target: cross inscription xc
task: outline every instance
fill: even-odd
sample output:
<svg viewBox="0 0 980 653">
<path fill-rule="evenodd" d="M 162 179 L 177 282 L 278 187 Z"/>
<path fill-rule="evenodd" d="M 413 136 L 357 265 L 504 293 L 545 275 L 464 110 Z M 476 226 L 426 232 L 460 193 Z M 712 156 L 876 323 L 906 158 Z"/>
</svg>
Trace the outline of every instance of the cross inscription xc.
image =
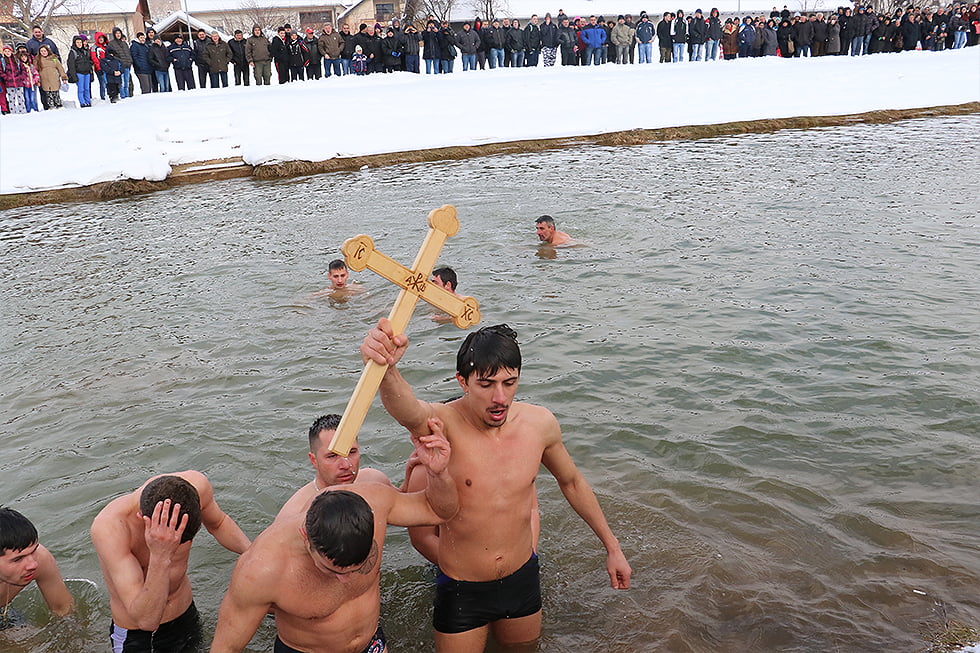
<svg viewBox="0 0 980 653">
<path fill-rule="evenodd" d="M 402 288 L 388 317 L 394 335 L 403 334 L 419 298 L 452 316 L 455 326 L 465 329 L 481 320 L 478 301 L 471 297 L 460 297 L 428 281 L 429 277 L 447 238 L 457 234 L 459 226 L 455 207 L 446 205 L 430 212 L 428 218 L 429 230 L 411 268 L 407 268 L 375 249 L 373 239 L 363 234 L 346 240 L 341 249 L 349 268 L 356 271 L 369 269 Z M 388 366 L 369 361 L 365 366 L 329 446 L 330 451 L 347 457 Z"/>
</svg>

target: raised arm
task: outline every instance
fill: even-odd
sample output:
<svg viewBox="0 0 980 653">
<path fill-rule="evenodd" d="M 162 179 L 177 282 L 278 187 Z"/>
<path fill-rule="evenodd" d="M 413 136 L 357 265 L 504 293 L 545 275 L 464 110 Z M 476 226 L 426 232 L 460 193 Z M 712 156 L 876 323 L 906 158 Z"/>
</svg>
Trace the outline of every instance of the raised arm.
<svg viewBox="0 0 980 653">
<path fill-rule="evenodd" d="M 434 418 L 428 420 L 428 427 L 432 432 L 427 435 L 412 435 L 416 448 L 415 452 L 420 462 L 416 472 L 416 476 L 424 468 L 427 481 L 424 491 L 409 493 L 402 493 L 393 488 L 372 484 L 371 489 L 375 492 L 384 491 L 384 499 L 389 507 L 387 522 L 393 525 L 404 526 L 437 525 L 454 516 L 458 509 L 458 497 L 456 485 L 448 471 L 450 447 L 443 433 L 441 420 Z M 378 501 L 372 497 L 371 502 Z"/>
<path fill-rule="evenodd" d="M 389 365 L 380 385 L 380 393 L 383 404 L 390 415 L 411 432 L 426 432 L 425 421 L 435 415 L 432 408 L 428 403 L 417 400 L 411 388 L 397 370 L 396 365 L 403 355 L 408 345 L 408 339 L 403 333 L 394 337 L 389 320 L 381 318 L 376 327 L 369 332 L 361 346 L 362 358 L 366 364 L 370 359 L 381 365 Z"/>
<path fill-rule="evenodd" d="M 74 611 L 75 606 L 73 598 L 67 588 L 53 556 L 45 547 L 39 546 L 36 554 L 38 562 L 38 569 L 36 577 L 37 584 L 45 601 L 52 613 L 58 616 L 64 616 Z"/>
<path fill-rule="evenodd" d="M 607 552 L 607 570 L 613 589 L 628 589 L 630 584 L 631 569 L 621 549 L 618 541 L 609 527 L 593 491 L 572 460 L 561 439 L 561 435 L 557 420 L 549 413 L 553 426 L 548 426 L 548 443 L 542 457 L 542 462 L 556 479 L 563 494 L 571 506 L 583 519 L 599 538 Z"/>
<path fill-rule="evenodd" d="M 144 535 L 149 555 L 145 576 L 139 561 L 132 552 L 129 533 L 122 520 L 116 514 L 103 512 L 95 520 L 91 529 L 91 535 L 106 581 L 119 597 L 126 611 L 137 623 L 139 630 L 155 631 L 160 625 L 169 594 L 170 568 L 188 519 L 186 514 L 180 519 L 180 504 L 172 505 L 169 499 L 157 503 L 152 516 L 142 516 L 144 523 Z"/>
<path fill-rule="evenodd" d="M 263 557 L 259 552 L 253 549 L 242 556 L 238 561 L 233 572 L 230 584 L 220 607 L 215 634 L 210 651 L 214 653 L 240 652 L 246 647 L 257 630 L 262 620 L 272 607 L 272 600 L 267 590 L 276 586 L 278 573 L 264 562 Z"/>
</svg>

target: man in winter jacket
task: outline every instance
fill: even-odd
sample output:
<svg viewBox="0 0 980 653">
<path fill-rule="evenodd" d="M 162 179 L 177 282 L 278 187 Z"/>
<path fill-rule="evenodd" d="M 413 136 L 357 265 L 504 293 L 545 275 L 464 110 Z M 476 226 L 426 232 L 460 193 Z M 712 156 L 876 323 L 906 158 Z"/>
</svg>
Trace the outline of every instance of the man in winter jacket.
<svg viewBox="0 0 980 653">
<path fill-rule="evenodd" d="M 794 57 L 810 57 L 812 53 L 812 45 L 814 34 L 814 30 L 813 23 L 805 16 L 800 16 L 794 26 L 793 35 L 793 39 L 796 49 Z"/>
<path fill-rule="evenodd" d="M 718 54 L 719 43 L 722 37 L 722 25 L 718 8 L 714 8 L 710 11 L 707 23 L 707 39 L 705 43 L 705 61 L 712 60 L 717 60 Z"/>
<path fill-rule="evenodd" d="M 817 13 L 812 23 L 813 31 L 813 38 L 811 46 L 812 50 L 812 56 L 817 57 L 824 55 L 828 38 L 828 25 L 824 18 L 823 13 Z"/>
<path fill-rule="evenodd" d="M 463 71 L 472 70 L 476 70 L 476 65 L 477 51 L 483 46 L 479 35 L 476 31 L 472 29 L 470 23 L 467 22 L 462 25 L 462 31 L 457 34 L 457 40 L 461 55 Z"/>
<path fill-rule="evenodd" d="M 210 74 L 210 70 L 207 65 L 206 54 L 208 43 L 210 42 L 204 29 L 199 29 L 193 44 L 194 60 L 197 66 L 198 76 L 198 85 L 202 89 L 207 87 L 207 81 Z"/>
<path fill-rule="evenodd" d="M 312 28 L 306 28 L 306 36 L 303 40 L 309 52 L 308 62 L 306 66 L 306 79 L 320 79 L 322 75 L 322 66 L 321 62 L 322 56 L 319 50 L 318 44 L 318 40 L 315 36 Z"/>
<path fill-rule="evenodd" d="M 270 54 L 275 65 L 279 84 L 287 83 L 290 81 L 289 72 L 289 54 L 287 42 L 287 33 L 284 27 L 278 27 L 276 36 L 272 38 L 269 48 Z"/>
<path fill-rule="evenodd" d="M 343 74 L 341 63 L 341 55 L 343 51 L 344 40 L 340 33 L 334 31 L 332 24 L 326 23 L 323 28 L 323 32 L 318 39 L 317 44 L 317 48 L 323 59 L 324 76 L 328 78 L 333 74 L 339 77 Z"/>
<path fill-rule="evenodd" d="M 684 15 L 683 10 L 678 10 L 671 25 L 671 33 L 673 45 L 672 62 L 683 62 L 688 40 L 687 33 L 687 22 Z"/>
<path fill-rule="evenodd" d="M 658 24 L 656 29 L 660 54 L 660 63 L 671 63 L 673 47 L 673 37 L 672 35 L 674 15 L 670 12 L 664 12 L 662 20 Z"/>
<path fill-rule="evenodd" d="M 704 45 L 707 40 L 708 25 L 700 9 L 697 9 L 688 27 L 688 41 L 691 46 L 691 61 L 701 61 L 704 55 Z"/>
<path fill-rule="evenodd" d="M 178 33 L 174 37 L 173 43 L 168 49 L 173 66 L 176 83 L 178 90 L 191 90 L 195 89 L 195 82 L 192 67 L 194 60 L 194 50 L 189 44 L 185 43 L 182 35 Z"/>
<path fill-rule="evenodd" d="M 117 80 L 119 84 L 120 98 L 130 98 L 130 86 L 133 61 L 130 51 L 130 46 L 125 36 L 119 27 L 114 27 L 112 31 L 113 38 L 107 42 L 107 49 L 113 52 L 121 70 L 121 74 Z"/>
<path fill-rule="evenodd" d="M 242 85 L 249 86 L 248 61 L 246 55 L 246 42 L 242 30 L 235 30 L 233 39 L 227 42 L 232 54 L 231 59 L 234 72 L 234 80 L 236 86 Z"/>
<path fill-rule="evenodd" d="M 156 92 L 170 92 L 171 90 L 169 71 L 171 61 L 170 54 L 159 37 L 156 37 L 154 41 L 149 45 L 149 58 L 156 82 Z"/>
<path fill-rule="evenodd" d="M 150 63 L 149 54 L 149 48 L 146 42 L 146 35 L 141 32 L 136 34 L 136 40 L 131 43 L 130 48 L 130 52 L 133 63 L 133 69 L 139 84 L 141 93 L 146 94 L 151 92 L 151 78 L 153 75 L 153 69 Z"/>
<path fill-rule="evenodd" d="M 36 57 L 41 45 L 47 45 L 51 53 L 59 57 L 61 56 L 57 47 L 51 39 L 45 36 L 43 29 L 38 25 L 34 25 L 32 29 L 32 37 L 24 44 L 30 54 Z"/>
<path fill-rule="evenodd" d="M 653 49 L 653 42 L 655 35 L 655 27 L 649 19 L 648 15 L 643 13 L 636 27 L 635 37 L 638 43 L 638 58 L 640 64 L 652 63 Z"/>
<path fill-rule="evenodd" d="M 540 27 L 538 23 L 538 17 L 536 14 L 531 16 L 530 22 L 524 29 L 525 58 L 524 65 L 527 67 L 537 67 L 542 46 L 542 35 Z"/>
<path fill-rule="evenodd" d="M 227 68 L 232 58 L 232 52 L 228 44 L 221 39 L 218 31 L 213 31 L 204 52 L 204 58 L 209 71 L 209 75 L 211 84 L 211 88 L 218 88 L 220 80 L 221 87 L 228 88 L 228 75 Z"/>
<path fill-rule="evenodd" d="M 611 35 L 612 44 L 615 46 L 615 52 L 614 63 L 625 64 L 629 62 L 629 53 L 635 33 L 625 22 L 625 16 L 620 15 L 617 20 L 617 24 L 613 29 Z"/>
<path fill-rule="evenodd" d="M 601 61 L 601 50 L 606 41 L 606 32 L 597 22 L 597 17 L 593 14 L 589 19 L 589 24 L 582 30 L 581 35 L 582 39 L 586 46 L 585 65 L 599 65 Z"/>
<path fill-rule="evenodd" d="M 246 41 L 245 48 L 246 61 L 252 68 L 256 85 L 271 85 L 271 66 L 272 58 L 269 41 L 264 35 L 259 25 L 253 25 L 252 34 Z"/>
</svg>

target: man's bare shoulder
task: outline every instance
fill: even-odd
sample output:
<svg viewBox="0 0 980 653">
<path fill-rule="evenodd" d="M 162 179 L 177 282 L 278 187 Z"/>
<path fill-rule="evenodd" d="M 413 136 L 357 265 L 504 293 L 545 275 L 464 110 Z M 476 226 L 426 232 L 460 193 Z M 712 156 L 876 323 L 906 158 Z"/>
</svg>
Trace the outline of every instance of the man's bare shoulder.
<svg viewBox="0 0 980 653">
<path fill-rule="evenodd" d="M 301 513 L 305 513 L 316 493 L 312 483 L 307 483 L 293 494 L 285 503 L 275 517 L 275 522 L 283 518 Z"/>
<path fill-rule="evenodd" d="M 385 485 L 392 485 L 390 480 L 382 471 L 372 468 L 361 468 L 358 473 L 354 483 L 379 483 Z"/>
</svg>

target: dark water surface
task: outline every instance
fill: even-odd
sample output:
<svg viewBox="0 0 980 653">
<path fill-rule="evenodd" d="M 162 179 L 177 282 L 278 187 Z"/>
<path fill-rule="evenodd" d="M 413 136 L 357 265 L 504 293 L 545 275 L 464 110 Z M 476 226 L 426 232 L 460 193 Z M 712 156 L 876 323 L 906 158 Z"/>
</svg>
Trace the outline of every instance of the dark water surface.
<svg viewBox="0 0 980 653">
<path fill-rule="evenodd" d="M 562 423 L 567 446 L 594 489 L 636 573 L 629 592 L 610 591 L 601 547 L 545 473 L 540 478 L 545 625 L 540 651 L 609 652 L 646 651 L 917 651 L 945 617 L 980 624 L 980 238 L 977 149 L 980 117 L 972 116 L 618 148 L 595 147 L 326 175 L 283 182 L 231 181 L 99 204 L 55 205 L 0 213 L 0 403 L 0 500 L 31 516 L 65 573 L 78 597 L 81 616 L 48 624 L 36 587 L 13 602 L 32 624 L 0 633 L 0 650 L 60 653 L 107 650 L 108 600 L 87 530 L 99 508 L 155 473 L 193 468 L 208 472 L 221 506 L 254 538 L 292 492 L 312 477 L 305 454 L 305 431 L 315 415 L 343 410 L 361 368 L 356 349 L 367 328 L 389 310 L 395 288 L 368 272 L 354 274 L 369 292 L 341 306 L 306 296 L 328 284 L 326 265 L 346 237 L 365 232 L 389 255 L 409 265 L 423 237 L 427 211 L 447 202 L 457 205 L 462 226 L 440 258 L 460 272 L 460 291 L 480 299 L 486 324 L 506 322 L 518 329 L 525 357 L 519 399 L 548 406 Z M 383 574 L 383 613 L 393 652 L 430 651 L 431 570 L 411 548 L 403 529 L 388 535 Z M 401 367 L 422 398 L 439 401 L 457 392 L 451 373 L 462 332 L 420 307 L 409 327 L 412 346 Z M 209 633 L 236 557 L 202 532 L 191 556 L 191 580 Z M 400 481 L 410 443 L 376 401 L 360 435 L 365 461 Z M 546 212 L 586 248 L 538 250 L 532 219 Z M 271 651 L 272 628 L 265 624 L 250 651 Z"/>
</svg>

